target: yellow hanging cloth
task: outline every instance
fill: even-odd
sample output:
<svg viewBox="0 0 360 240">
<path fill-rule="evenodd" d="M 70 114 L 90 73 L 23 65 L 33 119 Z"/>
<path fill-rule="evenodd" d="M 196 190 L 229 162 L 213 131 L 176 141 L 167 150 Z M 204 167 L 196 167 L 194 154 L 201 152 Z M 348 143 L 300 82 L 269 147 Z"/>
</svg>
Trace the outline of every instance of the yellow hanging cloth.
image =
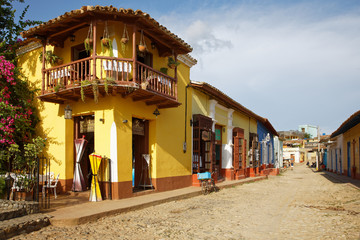
<svg viewBox="0 0 360 240">
<path fill-rule="evenodd" d="M 89 201 L 102 201 L 101 193 L 98 180 L 98 169 L 99 169 L 102 158 L 94 153 L 93 153 L 89 156 L 92 172 L 92 177 L 91 190 L 90 194 Z"/>
</svg>

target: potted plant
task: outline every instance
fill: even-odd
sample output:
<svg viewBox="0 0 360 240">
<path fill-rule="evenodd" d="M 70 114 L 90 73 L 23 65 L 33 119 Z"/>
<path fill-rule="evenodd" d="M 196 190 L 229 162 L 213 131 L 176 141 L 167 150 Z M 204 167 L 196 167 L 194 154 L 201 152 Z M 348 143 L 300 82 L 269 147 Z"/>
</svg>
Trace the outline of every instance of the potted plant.
<svg viewBox="0 0 360 240">
<path fill-rule="evenodd" d="M 140 42 L 138 46 L 139 51 L 141 52 L 145 52 L 147 48 L 146 46 L 145 39 L 143 34 L 143 30 L 141 30 Z"/>
<path fill-rule="evenodd" d="M 54 52 L 50 50 L 45 52 L 45 63 L 50 63 L 52 65 L 61 64 L 63 63 L 63 59 L 58 56 L 57 55 L 53 53 Z M 43 53 L 41 52 L 39 56 L 40 62 L 42 62 L 43 58 Z"/>
<path fill-rule="evenodd" d="M 112 42 L 109 36 L 107 24 L 107 22 L 105 22 L 105 26 L 103 35 L 101 39 L 101 48 L 103 53 L 104 51 L 105 50 L 103 49 L 108 48 L 110 52 L 110 56 L 112 57 L 113 55 Z"/>
<path fill-rule="evenodd" d="M 110 38 L 102 38 L 101 41 L 101 48 L 103 53 L 105 48 L 109 49 L 110 53 L 110 56 L 113 56 L 113 53 L 112 42 Z"/>
<path fill-rule="evenodd" d="M 84 46 L 87 53 L 90 53 L 93 49 L 93 39 L 88 37 L 84 40 Z"/>
<path fill-rule="evenodd" d="M 61 83 L 59 84 L 54 87 L 54 91 L 57 92 L 61 89 L 65 89 L 65 86 Z"/>
<path fill-rule="evenodd" d="M 92 51 L 93 45 L 93 38 L 92 27 L 92 23 L 91 23 L 89 28 L 87 36 L 84 41 L 84 46 L 87 53 L 91 53 L 89 52 Z"/>
<path fill-rule="evenodd" d="M 106 77 L 104 81 L 104 85 L 105 91 L 108 95 L 108 86 L 109 84 L 113 85 L 117 84 L 116 83 L 115 79 L 110 77 Z"/>
<path fill-rule="evenodd" d="M 160 72 L 163 73 L 167 75 L 168 73 L 168 68 L 162 67 L 164 68 L 160 68 Z"/>
<path fill-rule="evenodd" d="M 174 68 L 178 66 L 181 64 L 177 61 L 173 59 L 175 58 L 172 57 L 169 57 L 168 60 L 168 64 L 169 68 L 174 69 L 176 69 Z"/>
<path fill-rule="evenodd" d="M 83 80 L 82 82 L 81 80 L 81 91 L 80 89 L 81 97 L 82 101 L 85 102 L 85 94 L 84 87 L 91 85 L 92 87 L 92 91 L 94 96 L 94 100 L 97 104 L 98 100 L 98 86 L 99 80 L 95 80 L 91 81 L 87 80 Z"/>
<path fill-rule="evenodd" d="M 146 46 L 140 43 L 138 47 L 139 51 L 141 52 L 145 52 L 146 50 Z"/>
<path fill-rule="evenodd" d="M 124 29 L 123 34 L 121 40 L 121 41 L 123 44 L 127 44 L 129 40 L 129 35 L 127 29 L 126 24 L 124 24 Z"/>
</svg>

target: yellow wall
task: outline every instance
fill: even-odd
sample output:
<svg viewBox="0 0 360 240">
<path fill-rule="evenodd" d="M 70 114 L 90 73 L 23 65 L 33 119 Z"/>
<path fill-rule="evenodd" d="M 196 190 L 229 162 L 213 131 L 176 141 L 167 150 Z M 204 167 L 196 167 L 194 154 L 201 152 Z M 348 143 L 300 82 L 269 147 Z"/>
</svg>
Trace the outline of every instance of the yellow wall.
<svg viewBox="0 0 360 240">
<path fill-rule="evenodd" d="M 244 129 L 244 136 L 246 140 L 247 144 L 247 152 L 249 149 L 249 136 L 250 134 L 248 133 L 257 133 L 257 121 L 254 119 L 243 114 L 239 112 L 234 112 L 233 117 L 233 125 L 234 127 L 238 127 Z M 246 160 L 249 161 L 249 159 Z"/>
<path fill-rule="evenodd" d="M 257 133 L 257 121 L 253 118 L 249 117 L 238 111 L 234 111 L 233 114 L 233 124 L 232 122 L 233 127 L 238 127 L 244 129 L 244 136 L 247 142 L 247 150 L 249 150 L 249 132 L 253 133 Z M 209 117 L 209 105 L 210 97 L 202 92 L 192 89 L 192 114 L 201 114 Z M 216 106 L 215 109 L 215 116 L 216 124 L 226 127 L 228 123 L 227 116 L 228 118 L 228 112 L 223 108 Z M 222 132 L 222 143 L 226 145 L 227 135 L 227 131 Z"/>
<path fill-rule="evenodd" d="M 158 178 L 191 175 L 191 131 L 190 124 L 192 104 L 190 94 L 188 94 L 187 140 L 187 152 L 183 153 L 183 147 L 185 131 L 185 86 L 189 84 L 190 68 L 182 63 L 178 68 L 178 101 L 182 104 L 178 107 L 169 109 L 159 109 L 160 114 L 157 118 L 152 114 L 156 107 L 155 105 L 149 106 L 140 101 L 135 102 L 129 97 L 124 99 L 121 95 L 100 97 L 97 104 L 91 99 L 86 98 L 85 103 L 80 100 L 76 102 L 70 101 L 60 104 L 48 103 L 35 100 L 40 110 L 40 123 L 37 127 L 38 134 L 48 139 L 46 153 L 51 159 L 51 169 L 55 174 L 60 173 L 60 179 L 73 179 L 74 151 L 74 120 L 64 120 L 64 109 L 67 104 L 71 105 L 73 116 L 94 114 L 95 119 L 94 146 L 96 153 L 105 156 L 110 157 L 110 130 L 113 122 L 115 121 L 117 129 L 118 175 L 119 181 L 132 181 L 132 117 L 149 119 L 149 150 L 152 161 L 152 178 Z M 41 89 L 42 81 L 41 64 L 39 58 L 42 47 L 20 56 L 19 65 L 23 67 L 23 72 L 34 86 Z M 88 32 L 88 28 L 84 28 L 75 32 L 75 42 L 65 41 L 63 48 L 55 47 L 53 52 L 63 58 L 65 64 L 71 62 L 71 47 L 82 44 Z M 128 27 L 130 39 L 123 54 L 120 41 L 123 29 L 123 23 L 109 24 L 110 38 L 116 37 L 120 57 L 132 58 L 132 28 Z M 150 40 L 146 39 L 148 50 L 153 53 L 153 63 L 154 69 L 158 70 L 162 67 L 167 67 L 167 58 L 160 58 L 156 49 L 152 50 Z M 104 24 L 98 24 L 96 39 L 100 39 L 103 33 Z M 109 52 L 101 53 L 101 47 L 98 41 L 96 52 L 100 55 L 109 55 Z M 174 70 L 168 69 L 168 76 L 174 76 Z M 140 40 L 140 33 L 137 33 L 137 45 Z M 47 46 L 47 51 L 54 48 L 51 46 Z M 127 124 L 122 122 L 128 120 Z M 47 64 L 47 68 L 52 67 Z M 99 120 L 104 118 L 104 122 Z"/>
<path fill-rule="evenodd" d="M 350 170 L 354 164 L 354 160 L 353 153 L 354 149 L 353 140 L 355 140 L 356 141 L 355 146 L 355 159 L 356 173 L 360 175 L 360 158 L 359 160 L 360 155 L 359 151 L 360 131 L 360 124 L 358 124 L 343 134 L 343 146 L 342 157 L 342 161 L 343 167 L 342 165 L 343 172 L 344 170 L 347 175 L 348 163 L 348 150 L 347 145 L 349 141 L 350 143 Z"/>
<path fill-rule="evenodd" d="M 198 91 L 191 88 L 189 88 L 188 91 L 189 91 L 188 94 L 190 94 L 192 98 L 192 114 L 203 114 L 201 115 L 210 116 L 208 115 L 209 109 L 209 96 L 204 94 L 204 93 Z"/>
</svg>

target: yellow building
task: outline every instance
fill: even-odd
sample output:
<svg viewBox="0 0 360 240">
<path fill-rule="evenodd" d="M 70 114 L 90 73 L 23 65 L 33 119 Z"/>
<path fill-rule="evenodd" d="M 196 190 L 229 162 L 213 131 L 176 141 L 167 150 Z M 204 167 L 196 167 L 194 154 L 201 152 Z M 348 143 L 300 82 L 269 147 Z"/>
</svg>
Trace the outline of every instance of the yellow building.
<svg viewBox="0 0 360 240">
<path fill-rule="evenodd" d="M 328 151 L 330 156 L 328 159 L 329 166 L 329 170 L 334 171 L 353 178 L 360 179 L 360 119 L 360 111 L 357 111 L 352 115 L 344 122 L 341 125 L 335 132 L 331 134 L 331 140 L 334 142 Z M 335 150 L 335 154 L 331 153 Z M 339 153 L 341 156 L 337 157 Z"/>
<path fill-rule="evenodd" d="M 191 129 L 186 127 L 186 122 L 190 122 L 191 116 L 184 113 L 192 111 L 191 96 L 188 95 L 186 104 L 186 87 L 190 82 L 190 68 L 197 62 L 187 54 L 193 50 L 190 46 L 147 14 L 138 10 L 87 6 L 71 11 L 22 33 L 26 39 L 19 53 L 19 65 L 33 86 L 41 89 L 36 102 L 40 111 L 41 123 L 37 130 L 38 134 L 47 138 L 46 156 L 51 160 L 51 170 L 55 175 L 60 174 L 59 183 L 61 191 L 70 191 L 73 187 L 76 160 L 75 139 L 86 139 L 87 145 L 80 166 L 85 183 L 84 190 L 90 186 L 86 178 L 91 171 L 88 155 L 93 152 L 103 157 L 101 186 L 111 186 L 112 199 L 131 197 L 136 190 L 153 188 L 157 191 L 161 191 L 190 186 L 192 173 L 191 154 L 185 143 L 191 141 Z M 110 158 L 110 166 L 105 162 L 106 158 Z"/>
<path fill-rule="evenodd" d="M 234 180 L 258 175 L 262 169 L 264 174 L 270 174 L 270 172 L 260 168 L 260 159 L 261 149 L 257 127 L 259 122 L 274 135 L 278 135 L 276 131 L 268 120 L 259 116 L 232 99 L 216 88 L 207 83 L 191 81 L 188 90 L 192 98 L 192 137 L 193 141 L 192 148 L 193 155 L 192 159 L 193 173 L 208 171 L 213 172 L 216 179 Z M 194 173 L 193 178 L 193 185 L 199 184 L 196 180 L 196 176 Z M 269 164 L 266 168 L 273 168 Z"/>
</svg>

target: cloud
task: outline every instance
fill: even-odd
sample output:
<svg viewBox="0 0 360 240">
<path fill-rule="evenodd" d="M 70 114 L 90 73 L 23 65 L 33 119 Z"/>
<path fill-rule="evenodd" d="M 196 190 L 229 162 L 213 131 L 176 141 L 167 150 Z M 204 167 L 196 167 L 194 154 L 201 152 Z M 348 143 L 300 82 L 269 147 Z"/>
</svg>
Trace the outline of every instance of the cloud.
<svg viewBox="0 0 360 240">
<path fill-rule="evenodd" d="M 222 39 L 216 36 L 212 30 L 212 26 L 208 23 L 201 20 L 197 20 L 190 25 L 185 31 L 185 35 L 187 39 L 191 42 L 194 50 L 194 53 L 200 55 L 204 54 L 208 54 L 212 52 L 217 51 L 224 47 L 230 49 L 233 47 L 231 41 Z"/>
<path fill-rule="evenodd" d="M 214 9 L 203 9 L 190 13 L 187 17 L 182 16 L 183 22 L 174 25 L 178 34 L 194 47 L 192 55 L 198 59 L 198 65 L 191 70 L 191 79 L 199 81 L 205 81 L 219 88 L 231 97 L 260 115 L 268 118 L 278 130 L 296 129 L 298 124 L 314 124 L 327 129 L 336 129 L 343 119 L 359 109 L 358 98 L 360 94 L 360 27 L 360 20 L 359 7 L 352 10 L 336 11 L 337 4 L 332 8 L 306 3 L 302 3 L 282 7 L 271 5 L 263 7 L 256 5 L 237 5 Z M 334 122 L 333 118 L 342 119 Z"/>
</svg>

